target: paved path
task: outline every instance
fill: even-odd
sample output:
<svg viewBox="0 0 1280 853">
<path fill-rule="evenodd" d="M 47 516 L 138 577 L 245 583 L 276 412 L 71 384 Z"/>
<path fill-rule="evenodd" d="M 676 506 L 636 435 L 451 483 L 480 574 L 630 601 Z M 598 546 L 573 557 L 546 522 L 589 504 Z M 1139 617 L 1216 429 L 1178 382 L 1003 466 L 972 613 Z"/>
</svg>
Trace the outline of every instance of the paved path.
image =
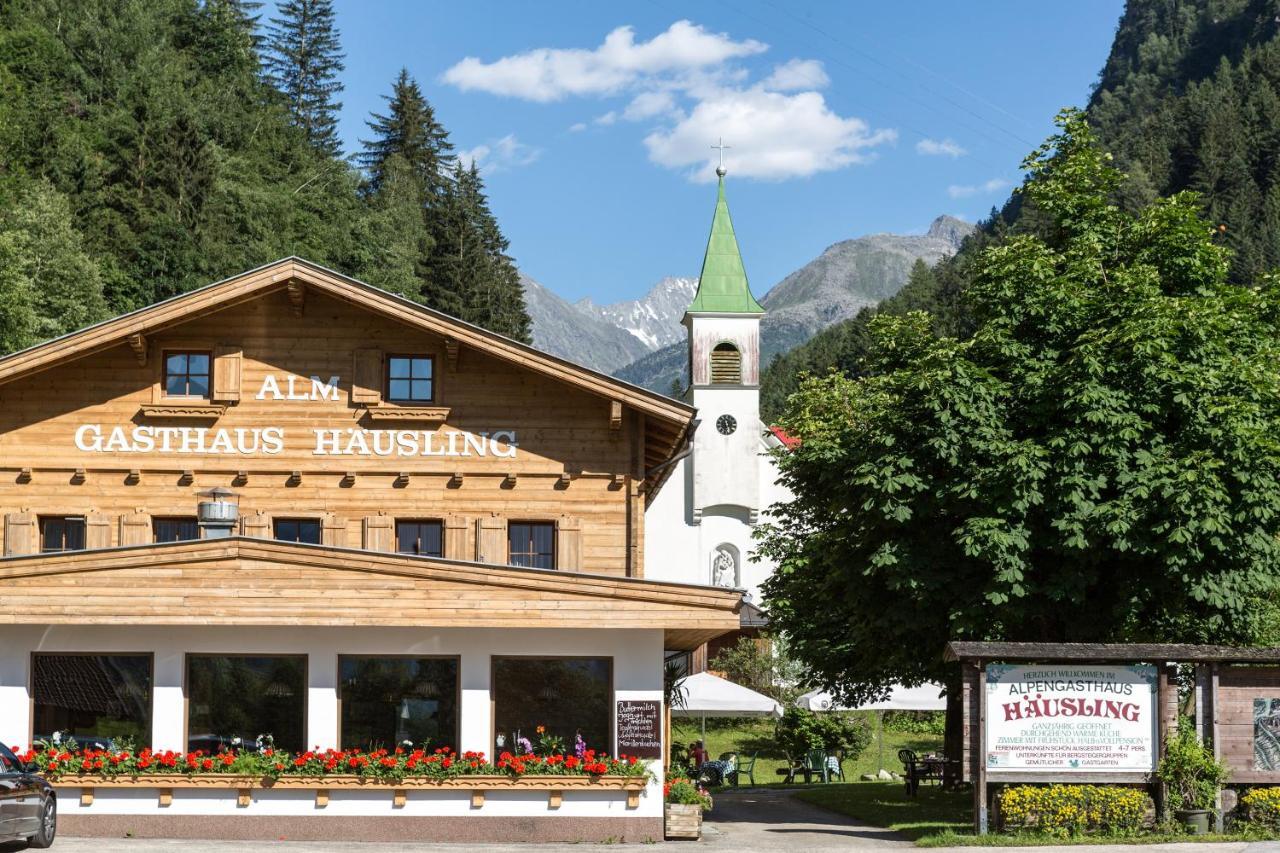
<svg viewBox="0 0 1280 853">
<path fill-rule="evenodd" d="M 887 830 L 860 824 L 853 820 L 792 798 L 787 791 L 775 789 L 743 789 L 716 795 L 716 807 L 704 825 L 704 837 L 701 843 L 671 842 L 662 845 L 673 853 L 706 849 L 706 853 L 772 853 L 776 851 L 799 851 L 819 853 L 861 851 L 906 853 L 914 848 L 911 842 Z M 421 843 L 372 844 L 315 842 L 231 842 L 172 840 L 58 838 L 52 850 L 68 853 L 241 853 L 262 850 L 272 853 L 331 853 L 344 850 L 353 853 L 461 853 L 468 850 L 489 853 L 580 853 L 587 850 L 618 850 L 620 845 L 564 844 L 510 844 L 500 845 Z M 1280 842 L 1216 843 L 1074 846 L 1064 847 L 995 848 L 1002 853 L 1280 853 Z M 933 853 L 979 853 L 980 848 L 939 848 Z M 0 843 L 0 853 L 19 853 L 24 845 Z M 652 845 L 627 845 L 636 851 L 652 849 Z"/>
</svg>

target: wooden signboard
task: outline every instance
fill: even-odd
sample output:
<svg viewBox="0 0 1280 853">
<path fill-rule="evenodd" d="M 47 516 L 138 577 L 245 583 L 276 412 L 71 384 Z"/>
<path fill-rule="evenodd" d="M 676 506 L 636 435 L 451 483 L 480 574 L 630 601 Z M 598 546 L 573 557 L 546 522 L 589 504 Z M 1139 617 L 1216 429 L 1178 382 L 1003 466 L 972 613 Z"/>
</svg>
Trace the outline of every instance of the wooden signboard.
<svg viewBox="0 0 1280 853">
<path fill-rule="evenodd" d="M 661 739 L 661 702 L 654 700 L 619 700 L 617 704 L 617 754 L 646 759 L 660 758 L 662 754 Z"/>
</svg>

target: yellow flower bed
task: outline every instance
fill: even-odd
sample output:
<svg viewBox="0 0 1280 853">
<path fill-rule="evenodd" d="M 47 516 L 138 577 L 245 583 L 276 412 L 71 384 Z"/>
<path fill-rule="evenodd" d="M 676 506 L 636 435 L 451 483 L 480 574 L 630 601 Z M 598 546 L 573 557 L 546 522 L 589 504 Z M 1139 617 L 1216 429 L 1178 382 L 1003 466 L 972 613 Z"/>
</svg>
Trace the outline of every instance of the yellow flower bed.
<svg viewBox="0 0 1280 853">
<path fill-rule="evenodd" d="M 1141 829 L 1147 812 L 1147 795 L 1142 789 L 1108 786 L 1071 785 L 1031 786 L 1023 785 L 1004 788 L 999 797 L 1000 812 L 1004 829 L 1027 830 L 1059 837 L 1095 833 L 1118 835 L 1134 834 Z"/>
<path fill-rule="evenodd" d="M 1239 798 L 1245 818 L 1251 825 L 1274 831 L 1280 831 L 1280 787 L 1252 788 Z"/>
</svg>

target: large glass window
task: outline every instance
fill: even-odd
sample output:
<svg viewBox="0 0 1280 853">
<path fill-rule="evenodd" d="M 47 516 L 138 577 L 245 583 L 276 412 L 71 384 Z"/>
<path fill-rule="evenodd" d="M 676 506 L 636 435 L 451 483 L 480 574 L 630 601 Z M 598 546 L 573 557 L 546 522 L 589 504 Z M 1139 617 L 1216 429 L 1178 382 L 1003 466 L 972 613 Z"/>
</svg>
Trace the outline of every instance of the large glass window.
<svg viewBox="0 0 1280 853">
<path fill-rule="evenodd" d="M 381 747 L 391 749 L 407 741 L 418 747 L 433 749 L 443 746 L 456 747 L 458 726 L 458 661 L 454 658 L 388 657 L 342 656 L 340 660 L 341 746 L 345 748 L 375 749 Z"/>
<path fill-rule="evenodd" d="M 442 523 L 438 521 L 411 520 L 413 521 L 397 520 L 396 527 L 396 548 L 399 553 L 438 557 L 443 556 L 442 544 L 443 536 Z"/>
<path fill-rule="evenodd" d="M 165 368 L 164 387 L 166 396 L 200 397 L 205 398 L 209 397 L 210 377 L 210 355 L 206 352 L 170 352 L 165 355 Z"/>
<path fill-rule="evenodd" d="M 566 658 L 494 657 L 493 662 L 493 687 L 495 726 L 495 755 L 505 751 L 516 753 L 522 749 L 519 743 L 522 738 L 537 746 L 537 728 L 543 725 L 548 735 L 561 739 L 567 752 L 572 755 L 576 737 L 580 735 L 588 749 L 612 753 L 613 699 L 611 658 Z"/>
<path fill-rule="evenodd" d="M 321 544 L 321 522 L 317 519 L 276 519 L 274 523 L 274 538 L 283 541 L 313 544 Z"/>
<path fill-rule="evenodd" d="M 153 519 L 154 542 L 161 543 L 194 540 L 199 539 L 199 526 L 196 517 L 164 517 Z"/>
<path fill-rule="evenodd" d="M 233 656 L 188 654 L 186 660 L 186 695 L 188 704 L 187 749 L 216 752 L 219 748 L 232 746 L 234 739 L 251 746 L 260 735 L 270 734 L 278 748 L 294 751 L 305 750 L 306 656 Z"/>
<path fill-rule="evenodd" d="M 45 553 L 81 550 L 85 549 L 85 519 L 81 517 L 59 517 L 40 517 L 41 551 Z"/>
<path fill-rule="evenodd" d="M 400 402 L 426 403 L 433 401 L 433 358 L 422 356 L 389 356 L 388 361 L 387 398 L 391 401 Z"/>
<path fill-rule="evenodd" d="M 152 674 L 152 659 L 150 655 L 59 654 L 39 653 L 34 655 L 32 689 L 34 709 L 33 734 L 35 741 L 73 738 L 81 745 L 100 744 L 104 749 L 127 738 L 137 747 L 151 742 Z"/>
<path fill-rule="evenodd" d="M 547 522 L 511 522 L 508 526 L 509 552 L 508 562 L 510 565 L 534 568 L 555 569 L 555 537 L 554 524 Z"/>
</svg>

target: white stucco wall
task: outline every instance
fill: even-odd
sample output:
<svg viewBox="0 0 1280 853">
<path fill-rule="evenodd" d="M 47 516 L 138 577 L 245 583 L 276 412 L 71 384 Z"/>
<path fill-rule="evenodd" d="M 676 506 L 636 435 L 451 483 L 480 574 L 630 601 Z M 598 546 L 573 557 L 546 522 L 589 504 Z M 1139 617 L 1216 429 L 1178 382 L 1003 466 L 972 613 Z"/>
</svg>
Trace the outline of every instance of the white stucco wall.
<svg viewBox="0 0 1280 853">
<path fill-rule="evenodd" d="M 711 584 L 711 560 L 716 547 L 722 543 L 733 544 L 740 554 L 740 584 L 758 607 L 762 604 L 760 586 L 776 567 L 771 561 L 752 562 L 756 547 L 747 510 L 741 506 L 723 505 L 704 508 L 700 523 L 693 523 L 694 498 L 691 470 L 687 459 L 680 461 L 646 512 L 645 573 L 647 579 L 704 584 Z M 755 478 L 760 507 L 760 522 L 768 519 L 768 506 L 790 498 L 789 492 L 777 483 L 777 468 L 767 453 L 773 439 L 758 438 L 753 453 L 743 450 L 736 468 L 748 472 Z M 713 472 L 709 464 L 704 464 L 704 470 L 710 477 Z M 699 431 L 715 427 L 704 422 Z"/>
<path fill-rule="evenodd" d="M 185 653 L 308 654 L 307 731 L 310 745 L 323 749 L 338 746 L 338 654 L 460 655 L 460 751 L 493 752 L 490 695 L 491 657 L 495 655 L 554 656 L 599 656 L 612 658 L 615 700 L 662 700 L 663 631 L 659 630 L 618 630 L 335 628 L 120 626 L 6 626 L 0 626 L 0 739 L 10 745 L 27 745 L 31 734 L 29 668 L 33 652 L 154 653 L 153 748 L 182 751 L 184 726 L 183 677 Z M 560 815 L 661 817 L 661 782 L 655 777 L 636 810 L 626 810 L 622 793 L 566 791 Z M 474 814 L 466 791 L 411 791 L 407 805 L 394 814 Z M 154 791 L 101 788 L 86 813 L 152 813 L 158 808 Z M 167 813 L 209 814 L 236 813 L 235 792 L 177 791 Z M 251 814 L 313 814 L 315 796 L 308 791 L 255 791 Z M 547 814 L 546 793 L 491 791 L 482 814 L 500 816 Z M 392 814 L 389 796 L 334 789 L 326 814 Z M 63 811 L 81 809 L 71 791 L 60 800 Z"/>
</svg>

